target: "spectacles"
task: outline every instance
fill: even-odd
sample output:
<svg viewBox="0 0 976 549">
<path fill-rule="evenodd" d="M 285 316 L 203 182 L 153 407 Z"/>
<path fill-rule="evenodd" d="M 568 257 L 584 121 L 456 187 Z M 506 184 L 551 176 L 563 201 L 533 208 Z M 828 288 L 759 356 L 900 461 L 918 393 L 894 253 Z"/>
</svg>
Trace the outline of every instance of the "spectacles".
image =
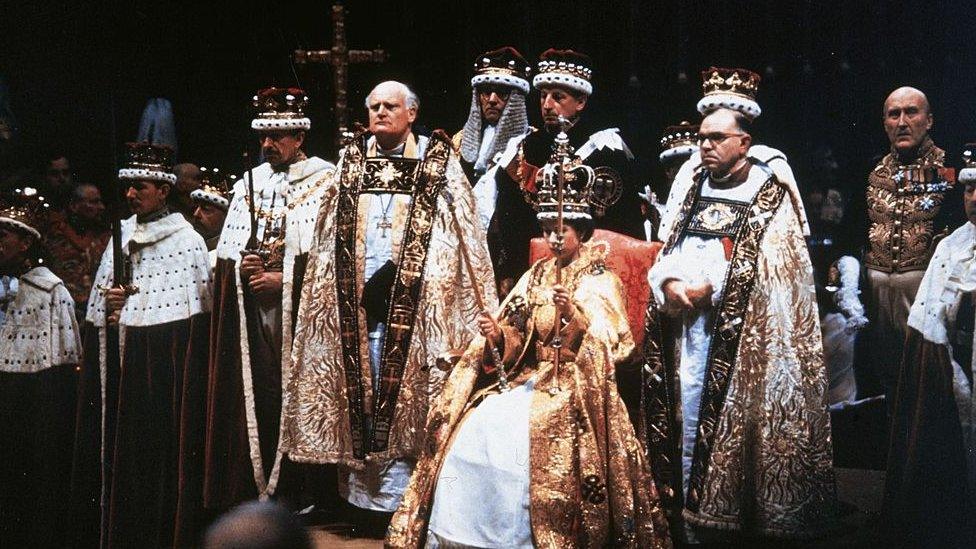
<svg viewBox="0 0 976 549">
<path fill-rule="evenodd" d="M 724 133 L 726 132 L 713 132 L 706 134 L 698 134 L 697 139 L 697 143 L 701 146 L 706 141 L 710 142 L 713 145 L 718 145 L 722 143 L 727 139 L 733 137 L 747 135 L 742 132 Z"/>
<path fill-rule="evenodd" d="M 493 93 L 497 95 L 502 100 L 507 100 L 511 92 L 510 88 L 504 86 L 490 85 L 477 86 L 478 94 L 487 98 Z"/>
</svg>

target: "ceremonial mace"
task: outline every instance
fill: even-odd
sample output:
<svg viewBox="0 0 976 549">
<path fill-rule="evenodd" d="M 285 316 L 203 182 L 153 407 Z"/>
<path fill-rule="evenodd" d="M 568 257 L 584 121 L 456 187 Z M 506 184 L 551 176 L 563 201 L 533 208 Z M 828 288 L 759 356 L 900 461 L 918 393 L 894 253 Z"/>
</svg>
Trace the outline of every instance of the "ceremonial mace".
<svg viewBox="0 0 976 549">
<path fill-rule="evenodd" d="M 441 192 L 447 204 L 452 216 L 452 223 L 458 238 L 462 258 L 472 284 L 476 303 L 480 310 L 489 314 L 476 277 L 459 221 L 456 214 L 453 194 L 446 188 Z M 486 344 L 490 350 L 493 362 L 496 366 L 500 391 L 505 392 L 509 389 L 507 376 L 500 352 L 495 344 L 486 337 Z"/>
</svg>

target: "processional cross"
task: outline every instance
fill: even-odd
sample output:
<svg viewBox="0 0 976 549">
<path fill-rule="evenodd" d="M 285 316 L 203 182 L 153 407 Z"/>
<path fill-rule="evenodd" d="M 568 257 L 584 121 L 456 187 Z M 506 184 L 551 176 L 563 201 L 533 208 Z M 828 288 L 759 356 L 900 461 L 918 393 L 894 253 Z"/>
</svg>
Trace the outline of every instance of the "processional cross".
<svg viewBox="0 0 976 549">
<path fill-rule="evenodd" d="M 349 128 L 347 95 L 348 77 L 348 65 L 354 63 L 380 63 L 386 60 L 387 54 L 384 49 L 362 50 L 348 50 L 345 33 L 345 8 L 340 1 L 332 6 L 333 38 L 333 46 L 327 50 L 295 50 L 294 59 L 297 64 L 315 63 L 328 64 L 332 65 L 335 100 L 334 105 L 338 136 L 340 141 Z"/>
</svg>

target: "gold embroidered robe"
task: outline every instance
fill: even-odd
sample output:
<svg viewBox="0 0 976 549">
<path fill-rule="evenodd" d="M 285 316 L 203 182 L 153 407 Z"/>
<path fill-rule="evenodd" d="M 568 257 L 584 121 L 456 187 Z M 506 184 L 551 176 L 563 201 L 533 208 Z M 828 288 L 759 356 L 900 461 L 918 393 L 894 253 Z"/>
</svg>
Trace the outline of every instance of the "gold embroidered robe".
<svg viewBox="0 0 976 549">
<path fill-rule="evenodd" d="M 681 517 L 693 526 L 771 537 L 806 538 L 819 535 L 832 526 L 836 509 L 826 375 L 812 272 L 799 213 L 790 199 L 790 186 L 771 176 L 756 194 L 735 237 L 721 302 L 715 306 L 712 335 L 703 383 L 700 412 L 688 492 L 683 494 L 681 448 L 681 398 L 677 391 L 678 362 L 672 328 L 652 297 L 646 325 L 644 382 L 642 386 L 642 436 L 647 445 L 656 481 L 672 520 Z M 669 241 L 661 255 L 667 255 L 683 233 L 703 179 L 696 177 L 672 222 Z"/>
<path fill-rule="evenodd" d="M 530 457 L 530 518 L 534 544 L 539 547 L 671 547 L 667 525 L 648 466 L 616 386 L 614 364 L 631 353 L 634 345 L 625 310 L 622 284 L 617 276 L 605 270 L 603 263 L 608 248 L 605 242 L 584 243 L 580 258 L 563 269 L 563 283 L 573 294 L 578 309 L 561 334 L 564 341 L 559 371 L 554 370 L 553 348 L 542 344 L 550 342 L 555 316 L 551 289 L 555 281 L 555 259 L 541 259 L 521 278 L 507 298 L 500 324 L 503 331 L 502 361 L 510 372 L 510 384 L 518 385 L 535 377 L 529 421 Z M 388 547 L 422 547 L 425 541 L 439 473 L 453 441 L 468 414 L 488 395 L 498 391 L 497 375 L 481 368 L 485 360 L 485 339 L 480 336 L 473 341 L 454 368 L 429 417 L 426 442 L 402 503 L 392 521 L 386 542 Z"/>
<path fill-rule="evenodd" d="M 446 135 L 437 130 L 431 138 L 423 159 L 383 159 L 368 157 L 365 136 L 357 137 L 344 149 L 337 169 L 337 183 L 329 188 L 321 203 L 300 304 L 292 356 L 293 368 L 284 397 L 281 451 L 294 461 L 341 464 L 362 470 L 366 459 L 380 462 L 400 458 L 413 458 L 420 454 L 429 403 L 441 389 L 448 372 L 437 366 L 437 357 L 462 350 L 475 334 L 478 308 L 473 289 L 477 284 L 490 309 L 498 303 L 483 230 L 477 222 L 473 195 Z M 376 200 L 377 185 L 385 188 L 381 192 L 407 194 L 412 198 L 392 202 L 393 258 L 398 263 L 397 285 L 405 281 L 420 284 L 416 301 L 408 293 L 396 298 L 396 285 L 389 318 L 387 342 L 381 364 L 379 396 L 373 389 L 367 342 L 366 314 L 362 306 L 367 212 L 371 200 Z M 472 280 L 460 252 L 459 233 L 463 236 L 475 276 Z M 389 414 L 383 441 L 377 436 L 378 412 Z M 416 180 L 408 180 L 394 174 L 407 169 L 415 170 Z M 412 330 L 407 341 L 397 343 L 397 329 Z M 428 244 L 416 239 L 403 243 L 413 235 L 428 233 Z M 413 319 L 400 320 L 402 311 L 414 309 Z M 377 406 L 376 398 L 382 398 L 387 407 Z M 350 337 L 352 349 L 344 350 Z M 448 201 L 453 198 L 454 215 Z"/>
</svg>

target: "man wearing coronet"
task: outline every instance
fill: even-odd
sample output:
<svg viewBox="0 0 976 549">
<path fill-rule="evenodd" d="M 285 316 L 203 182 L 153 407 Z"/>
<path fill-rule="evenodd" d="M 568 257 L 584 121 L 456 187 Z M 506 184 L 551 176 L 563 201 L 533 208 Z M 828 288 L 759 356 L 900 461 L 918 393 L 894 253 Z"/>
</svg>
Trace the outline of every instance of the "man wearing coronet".
<svg viewBox="0 0 976 549">
<path fill-rule="evenodd" d="M 760 77 L 749 70 L 711 68 L 703 73 L 705 96 L 697 106 L 704 115 L 698 135 L 699 150 L 682 167 L 675 180 L 662 223 L 663 250 L 648 276 L 653 295 L 648 310 L 643 390 L 644 434 L 658 488 L 674 522 L 672 533 L 688 541 L 733 541 L 736 535 L 778 538 L 813 537 L 830 527 L 835 506 L 826 377 L 810 261 L 804 239 L 806 223 L 795 182 L 781 152 L 752 143 L 751 121 L 761 113 L 755 98 Z"/>
<path fill-rule="evenodd" d="M 571 50 L 549 49 L 541 55 L 532 85 L 540 92 L 540 106 L 545 128 L 510 141 L 497 162 L 501 166 L 496 179 L 499 191 L 498 210 L 501 216 L 502 237 L 508 262 L 498 277 L 516 280 L 528 269 L 528 251 L 530 239 L 540 234 L 534 219 L 536 197 L 544 171 L 555 169 L 550 163 L 555 137 L 560 131 L 560 116 L 570 125 L 566 130 L 575 153 L 573 164 L 584 164 L 594 169 L 596 177 L 592 202 L 595 227 L 643 239 L 644 233 L 637 185 L 632 173 L 633 155 L 623 140 L 617 128 L 599 129 L 583 115 L 594 89 L 591 81 L 593 62 L 587 55 Z"/>
<path fill-rule="evenodd" d="M 173 149 L 147 143 L 130 143 L 119 177 L 132 217 L 121 221 L 120 250 L 110 243 L 102 258 L 89 301 L 84 332 L 84 355 L 79 392 L 79 424 L 76 446 L 89 450 L 76 456 L 100 456 L 101 546 L 183 546 L 194 542 L 203 523 L 201 506 L 208 334 L 210 330 L 212 291 L 210 270 L 205 242 L 181 214 L 169 211 L 166 200 L 177 178 L 172 172 Z M 76 458 L 75 475 L 86 472 L 86 461 Z M 115 261 L 121 262 L 122 280 L 116 278 Z M 118 338 L 111 337 L 117 327 Z"/>
<path fill-rule="evenodd" d="M 526 97 L 529 92 L 531 67 L 518 51 L 511 47 L 504 47 L 481 54 L 474 64 L 475 73 L 471 80 L 472 98 L 469 116 L 464 128 L 452 138 L 466 176 L 473 187 L 480 222 L 487 235 L 489 248 L 496 276 L 502 272 L 507 261 L 501 236 L 501 220 L 506 213 L 497 209 L 497 204 L 506 204 L 506 192 L 521 200 L 521 192 L 509 186 L 498 189 L 497 182 L 498 160 L 509 141 L 524 136 L 529 129 L 526 108 Z M 502 288 L 506 294 L 513 281 L 509 279 Z"/>
<path fill-rule="evenodd" d="M 209 253 L 212 269 L 216 264 L 216 249 L 224 224 L 232 195 L 232 191 L 234 176 L 215 168 L 201 167 L 200 171 L 201 187 L 191 191 L 190 196 L 193 206 L 193 223 L 196 230 L 204 237 Z"/>
<path fill-rule="evenodd" d="M 211 341 L 211 367 L 208 399 L 207 464 L 205 480 L 205 503 L 209 510 L 220 511 L 257 496 L 270 497 L 280 484 L 297 482 L 297 471 L 289 463 L 283 467 L 278 448 L 282 390 L 290 367 L 294 317 L 305 275 L 305 266 L 321 197 L 330 183 L 334 165 L 317 157 L 307 157 L 302 148 L 311 123 L 305 114 L 309 98 L 298 88 L 270 88 L 259 91 L 251 101 L 256 114 L 250 125 L 257 135 L 265 162 L 248 171 L 236 184 L 216 251 L 214 320 Z"/>
</svg>

